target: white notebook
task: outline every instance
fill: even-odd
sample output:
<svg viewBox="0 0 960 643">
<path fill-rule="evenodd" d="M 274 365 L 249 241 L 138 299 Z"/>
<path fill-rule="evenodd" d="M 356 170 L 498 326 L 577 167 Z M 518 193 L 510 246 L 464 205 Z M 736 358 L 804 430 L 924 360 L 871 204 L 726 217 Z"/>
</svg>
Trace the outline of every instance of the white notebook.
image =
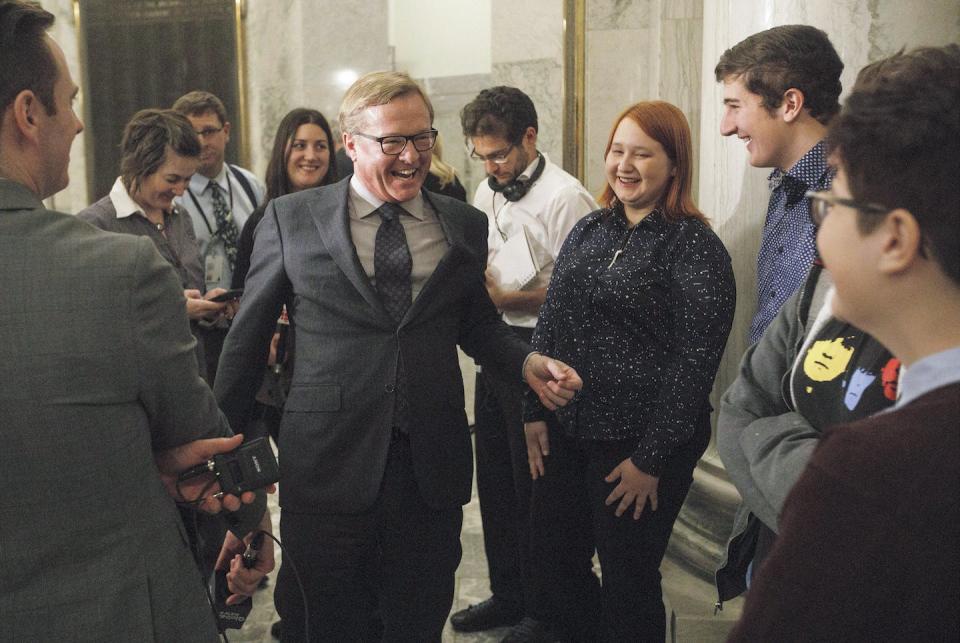
<svg viewBox="0 0 960 643">
<path fill-rule="evenodd" d="M 539 273 L 540 269 L 527 229 L 524 225 L 520 231 L 508 239 L 499 250 L 495 258 L 488 267 L 500 286 L 506 290 L 520 290 L 530 282 Z"/>
</svg>

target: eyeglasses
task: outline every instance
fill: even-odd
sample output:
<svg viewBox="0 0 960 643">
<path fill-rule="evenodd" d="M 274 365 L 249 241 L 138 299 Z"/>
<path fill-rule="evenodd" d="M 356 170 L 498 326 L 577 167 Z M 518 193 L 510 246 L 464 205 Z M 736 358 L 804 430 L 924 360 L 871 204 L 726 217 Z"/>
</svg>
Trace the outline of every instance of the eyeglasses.
<svg viewBox="0 0 960 643">
<path fill-rule="evenodd" d="M 868 214 L 886 214 L 890 209 L 874 203 L 864 203 L 850 199 L 838 197 L 827 191 L 808 191 L 803 195 L 810 200 L 810 219 L 815 226 L 820 226 L 834 205 L 849 207 Z"/>
<path fill-rule="evenodd" d="M 399 135 L 394 135 L 382 137 L 377 137 L 360 132 L 354 132 L 353 135 L 360 136 L 379 143 L 383 153 L 387 155 L 398 156 L 403 153 L 408 141 L 412 141 L 416 150 L 420 152 L 425 152 L 430 150 L 435 146 L 438 134 L 438 130 L 431 128 L 430 130 L 409 136 Z"/>
<path fill-rule="evenodd" d="M 209 127 L 199 131 L 195 131 L 195 133 L 198 137 L 203 138 L 209 137 L 222 131 L 223 130 L 223 126 L 217 128 Z"/>
<path fill-rule="evenodd" d="M 476 153 L 475 149 L 470 150 L 470 158 L 475 161 L 482 162 L 491 162 L 498 165 L 501 165 L 507 162 L 509 155 L 516 146 L 516 144 L 511 144 L 506 148 L 488 155 L 481 155 Z"/>
</svg>

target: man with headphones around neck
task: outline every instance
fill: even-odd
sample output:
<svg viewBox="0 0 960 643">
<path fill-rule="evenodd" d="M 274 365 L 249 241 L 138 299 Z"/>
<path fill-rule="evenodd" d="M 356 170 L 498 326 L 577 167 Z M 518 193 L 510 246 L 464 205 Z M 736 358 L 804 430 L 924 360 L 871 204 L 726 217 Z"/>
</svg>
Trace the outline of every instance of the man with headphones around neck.
<svg viewBox="0 0 960 643">
<path fill-rule="evenodd" d="M 482 90 L 461 112 L 462 130 L 475 161 L 482 162 L 488 178 L 477 187 L 472 205 L 487 214 L 489 226 L 487 288 L 491 298 L 512 330 L 525 341 L 530 341 L 547 288 L 555 260 L 569 231 L 580 218 L 599 207 L 580 182 L 537 150 L 538 118 L 531 98 L 517 88 L 502 86 Z M 478 370 L 475 401 L 477 480 L 492 597 L 451 615 L 451 624 L 457 631 L 476 631 L 505 626 L 514 626 L 503 641 L 528 641 L 551 640 L 550 625 L 533 619 L 523 598 L 529 585 L 527 527 L 531 486 L 521 414 L 522 393 L 508 382 L 497 380 Z M 529 282 L 518 289 L 491 267 L 506 244 L 517 235 L 524 235 L 538 270 Z"/>
</svg>

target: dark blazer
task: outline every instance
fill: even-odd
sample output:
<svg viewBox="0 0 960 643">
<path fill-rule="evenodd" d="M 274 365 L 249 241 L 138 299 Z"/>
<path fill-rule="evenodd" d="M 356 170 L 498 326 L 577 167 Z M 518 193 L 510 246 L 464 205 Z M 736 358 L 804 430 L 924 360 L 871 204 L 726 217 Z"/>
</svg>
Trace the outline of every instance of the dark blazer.
<svg viewBox="0 0 960 643">
<path fill-rule="evenodd" d="M 297 336 L 294 373 L 280 432 L 281 502 L 284 509 L 296 512 L 359 512 L 369 508 L 377 497 L 391 439 L 398 361 L 402 359 L 411 414 L 409 433 L 415 475 L 424 501 L 436 508 L 456 507 L 469 501 L 472 475 L 472 455 L 456 348 L 458 344 L 485 367 L 520 382 L 522 363 L 529 349 L 501 322 L 484 286 L 488 225 L 482 212 L 445 196 L 421 192 L 437 212 L 450 247 L 397 328 L 364 272 L 351 239 L 348 210 L 349 179 L 272 200 L 258 229 L 245 294 L 223 349 L 214 393 L 234 427 L 245 426 L 266 359 L 266 349 L 282 304 L 286 302 Z"/>
<path fill-rule="evenodd" d="M 216 631 L 175 505 L 158 478 L 152 454 L 199 438 L 230 434 L 209 390 L 199 377 L 178 277 L 148 238 L 102 232 L 72 216 L 46 210 L 36 196 L 20 184 L 0 178 L 0 489 L 0 579 L 0 641 L 216 641 Z"/>
</svg>

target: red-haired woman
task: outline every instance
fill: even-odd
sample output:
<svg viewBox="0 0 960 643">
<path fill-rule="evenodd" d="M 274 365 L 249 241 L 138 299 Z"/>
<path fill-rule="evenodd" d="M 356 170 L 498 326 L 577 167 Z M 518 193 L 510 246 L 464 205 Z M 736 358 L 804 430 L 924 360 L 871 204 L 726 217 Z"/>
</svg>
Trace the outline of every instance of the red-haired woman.
<svg viewBox="0 0 960 643">
<path fill-rule="evenodd" d="M 709 442 L 711 408 L 708 398 L 731 325 L 735 306 L 735 284 L 729 255 L 691 199 L 692 157 L 689 128 L 682 111 L 667 102 L 653 101 L 632 105 L 617 118 L 605 148 L 607 186 L 599 200 L 605 207 L 584 217 L 569 235 L 559 255 L 533 340 L 534 348 L 574 366 L 584 379 L 584 389 L 554 417 L 530 397 L 525 408 L 528 455 L 534 483 L 532 499 L 532 571 L 537 585 L 533 617 L 565 626 L 564 640 L 664 641 L 665 624 L 659 568 L 675 520 L 692 481 L 692 471 Z M 596 549 L 602 569 L 602 589 L 590 567 Z"/>
</svg>

